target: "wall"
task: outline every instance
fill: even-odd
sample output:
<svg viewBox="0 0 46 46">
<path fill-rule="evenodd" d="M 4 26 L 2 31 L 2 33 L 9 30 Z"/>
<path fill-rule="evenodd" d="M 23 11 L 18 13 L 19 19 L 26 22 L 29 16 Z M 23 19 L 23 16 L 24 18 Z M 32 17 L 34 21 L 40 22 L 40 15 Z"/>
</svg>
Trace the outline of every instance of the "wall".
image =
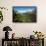
<svg viewBox="0 0 46 46">
<path fill-rule="evenodd" d="M 45 3 L 46 5 L 46 0 L 0 0 L 0 6 L 3 7 L 3 6 L 7 8 L 8 8 L 8 12 L 5 8 L 5 11 L 4 9 L 2 10 L 3 14 L 3 19 L 2 23 L 0 23 L 0 46 L 3 46 L 1 44 L 2 40 L 1 39 L 5 37 L 4 36 L 3 27 L 8 25 L 12 28 L 12 32 L 10 32 L 10 37 L 12 33 L 15 32 L 17 38 L 18 37 L 23 37 L 21 36 L 25 37 L 29 37 L 32 33 L 33 35 L 33 31 L 39 31 L 43 32 L 43 33 L 45 36 L 46 37 L 46 7 Z M 35 23 L 13 23 L 12 20 L 12 6 L 17 6 L 17 5 L 21 6 L 19 5 L 23 6 L 22 5 L 26 6 L 24 5 L 31 6 L 37 6 L 37 22 Z M 45 46 L 46 44 L 46 39 L 45 37 Z M 0 10 L 1 10 L 1 9 L 0 8 Z"/>
</svg>

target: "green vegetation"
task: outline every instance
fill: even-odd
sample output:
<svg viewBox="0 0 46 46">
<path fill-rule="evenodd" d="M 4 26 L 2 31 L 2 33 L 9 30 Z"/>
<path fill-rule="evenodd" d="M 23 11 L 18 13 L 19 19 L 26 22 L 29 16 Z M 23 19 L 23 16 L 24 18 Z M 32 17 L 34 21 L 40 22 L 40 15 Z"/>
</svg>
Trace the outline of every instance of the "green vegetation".
<svg viewBox="0 0 46 46">
<path fill-rule="evenodd" d="M 28 11 L 25 13 L 20 13 L 17 11 L 13 11 L 13 22 L 36 22 L 36 13 L 32 12 L 28 12 Z"/>
<path fill-rule="evenodd" d="M 3 18 L 2 11 L 0 11 L 0 24 L 1 22 L 2 20 L 3 22 Z"/>
</svg>

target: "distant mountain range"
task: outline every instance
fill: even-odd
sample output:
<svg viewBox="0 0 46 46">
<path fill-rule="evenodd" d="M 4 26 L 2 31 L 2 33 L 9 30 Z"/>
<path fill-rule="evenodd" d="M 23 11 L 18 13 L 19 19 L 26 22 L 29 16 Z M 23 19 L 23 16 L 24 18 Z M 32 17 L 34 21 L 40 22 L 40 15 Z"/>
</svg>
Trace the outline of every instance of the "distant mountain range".
<svg viewBox="0 0 46 46">
<path fill-rule="evenodd" d="M 33 11 L 17 11 L 20 13 L 32 12 Z"/>
</svg>

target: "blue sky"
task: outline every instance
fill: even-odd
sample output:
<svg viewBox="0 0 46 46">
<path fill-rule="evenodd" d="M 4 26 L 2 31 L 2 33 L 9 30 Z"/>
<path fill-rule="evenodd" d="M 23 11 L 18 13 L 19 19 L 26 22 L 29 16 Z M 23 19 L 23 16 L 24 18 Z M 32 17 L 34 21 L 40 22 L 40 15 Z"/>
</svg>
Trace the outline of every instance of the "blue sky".
<svg viewBox="0 0 46 46">
<path fill-rule="evenodd" d="M 18 12 L 22 12 L 31 11 L 31 12 L 36 9 L 36 6 L 13 6 L 13 8 L 16 12 L 17 9 Z"/>
</svg>

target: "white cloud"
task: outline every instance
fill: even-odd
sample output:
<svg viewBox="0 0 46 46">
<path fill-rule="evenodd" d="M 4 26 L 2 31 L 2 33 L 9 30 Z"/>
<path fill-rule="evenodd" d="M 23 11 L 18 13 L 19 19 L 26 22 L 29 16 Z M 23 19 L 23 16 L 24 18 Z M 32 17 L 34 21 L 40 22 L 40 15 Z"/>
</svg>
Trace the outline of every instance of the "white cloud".
<svg viewBox="0 0 46 46">
<path fill-rule="evenodd" d="M 34 9 L 30 9 L 26 10 L 18 10 L 18 12 L 23 13 L 27 12 L 28 11 L 32 12 Z"/>
</svg>

